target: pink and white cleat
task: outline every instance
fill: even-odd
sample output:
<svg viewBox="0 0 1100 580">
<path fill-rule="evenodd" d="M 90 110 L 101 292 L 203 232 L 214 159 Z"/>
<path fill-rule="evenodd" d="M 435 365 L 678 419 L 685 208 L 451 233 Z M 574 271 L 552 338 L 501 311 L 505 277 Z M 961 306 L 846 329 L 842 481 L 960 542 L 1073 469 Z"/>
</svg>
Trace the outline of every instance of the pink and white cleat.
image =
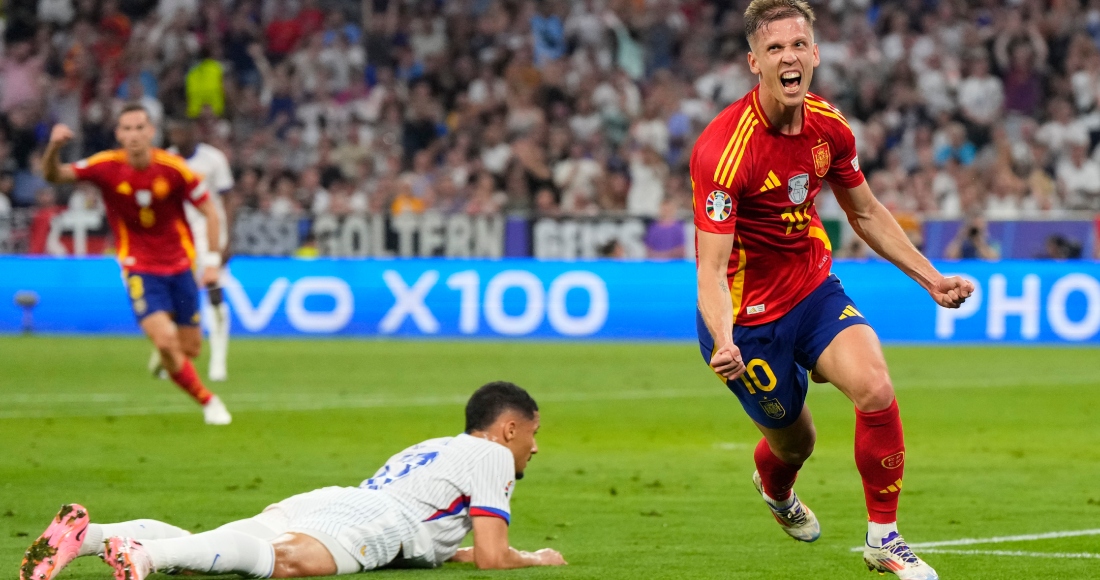
<svg viewBox="0 0 1100 580">
<path fill-rule="evenodd" d="M 78 555 L 89 523 L 88 511 L 80 504 L 65 504 L 59 511 L 45 531 L 27 548 L 20 570 L 20 580 L 52 580 Z"/>
<path fill-rule="evenodd" d="M 132 538 L 113 537 L 106 540 L 104 560 L 113 570 L 115 580 L 144 580 L 155 571 L 150 558 L 141 544 Z"/>
</svg>

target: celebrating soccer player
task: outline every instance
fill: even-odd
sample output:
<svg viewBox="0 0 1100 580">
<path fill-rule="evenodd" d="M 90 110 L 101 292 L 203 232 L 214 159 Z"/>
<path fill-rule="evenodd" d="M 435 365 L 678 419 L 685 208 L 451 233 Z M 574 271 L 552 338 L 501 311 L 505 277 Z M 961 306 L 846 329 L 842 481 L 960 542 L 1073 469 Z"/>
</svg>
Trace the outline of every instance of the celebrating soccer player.
<svg viewBox="0 0 1100 580">
<path fill-rule="evenodd" d="M 118 255 L 133 311 L 142 329 L 160 353 L 161 363 L 172 379 L 203 407 L 206 424 L 229 424 L 232 418 L 218 397 L 205 388 L 190 360 L 198 356 L 201 346 L 198 305 L 198 288 L 191 270 L 195 257 L 193 238 L 184 214 L 185 201 L 195 205 L 207 218 L 210 248 L 218 247 L 218 213 L 205 188 L 180 157 L 152 147 L 155 129 L 146 110 L 141 105 L 126 105 L 118 116 L 115 136 L 123 148 L 99 153 L 74 164 L 60 164 L 60 149 L 74 136 L 65 125 L 54 125 L 44 157 L 44 177 L 55 184 L 87 180 L 100 189 L 117 245 Z M 204 258 L 203 284 L 210 286 L 216 284 L 221 256 L 216 252 L 209 252 Z"/>
<path fill-rule="evenodd" d="M 112 524 L 90 524 L 87 510 L 76 504 L 65 505 L 46 530 L 27 550 L 19 580 L 51 580 L 76 557 L 99 555 L 114 569 L 116 580 L 143 580 L 152 573 L 185 571 L 216 575 L 233 573 L 260 578 L 283 578 L 348 574 L 384 567 L 435 567 L 448 560 L 475 563 L 479 569 L 497 569 L 564 565 L 561 554 L 549 548 L 530 553 L 509 547 L 510 499 L 514 486 L 538 448 L 534 438 L 539 427 L 538 406 L 526 391 L 512 383 L 494 382 L 479 388 L 467 402 L 465 434 L 427 440 L 393 456 L 371 477 L 356 487 L 328 487 L 291 497 L 266 508 L 261 514 L 195 535 L 167 523 L 148 519 Z M 472 529 L 474 547 L 458 549 L 461 542 Z"/>
<path fill-rule="evenodd" d="M 185 206 L 188 220 L 194 238 L 199 272 L 205 270 L 204 258 L 214 251 L 222 257 L 216 265 L 224 272 L 227 259 L 229 221 L 222 197 L 230 193 L 234 185 L 234 179 L 227 159 L 224 153 L 209 144 L 199 142 L 196 127 L 191 119 L 184 119 L 171 122 L 168 133 L 172 144 L 168 151 L 183 157 L 189 167 L 202 181 L 206 189 L 213 194 L 210 198 L 219 215 L 218 246 L 207 247 L 207 243 L 210 238 L 206 218 L 192 205 Z M 230 324 L 228 306 L 223 300 L 219 273 L 219 285 L 209 288 L 207 296 L 211 308 L 204 310 L 212 315 L 205 321 L 209 334 L 210 355 L 208 377 L 212 381 L 224 381 L 227 377 L 227 356 Z"/>
<path fill-rule="evenodd" d="M 813 33 L 814 14 L 805 0 L 752 0 L 743 17 L 750 50 L 747 63 L 759 80 L 756 88 L 720 113 L 699 136 L 690 161 L 697 231 L 698 330 L 703 356 L 736 396 L 764 436 L 755 450 L 754 483 L 785 532 L 800 541 L 813 542 L 821 534 L 818 520 L 792 490 L 797 474 L 814 449 L 815 429 L 805 401 L 808 388 L 807 371 L 834 384 L 854 403 L 856 416 L 855 458 L 862 479 L 869 521 L 863 557 L 869 569 L 897 574 L 902 579 L 938 579 L 935 570 L 914 555 L 897 531 L 896 514 L 905 461 L 902 426 L 894 392 L 877 336 L 830 270 L 831 246 L 813 203 L 824 182 L 828 182 L 857 235 L 926 289 L 937 304 L 956 309 L 973 291 L 972 284 L 957 277 L 945 278 L 915 249 L 888 211 L 877 201 L 860 171 L 852 130 L 838 109 L 807 91 L 819 59 Z"/>
</svg>

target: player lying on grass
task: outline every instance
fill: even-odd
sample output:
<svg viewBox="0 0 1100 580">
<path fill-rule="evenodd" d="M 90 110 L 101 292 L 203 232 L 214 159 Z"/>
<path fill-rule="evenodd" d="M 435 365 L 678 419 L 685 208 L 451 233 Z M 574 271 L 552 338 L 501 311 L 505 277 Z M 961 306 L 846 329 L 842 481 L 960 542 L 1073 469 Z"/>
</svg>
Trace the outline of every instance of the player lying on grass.
<svg viewBox="0 0 1100 580">
<path fill-rule="evenodd" d="M 467 402 L 465 434 L 428 440 L 394 455 L 374 475 L 356 487 L 329 487 L 294 496 L 266 508 L 261 514 L 194 535 L 172 525 L 150 519 L 111 524 L 91 524 L 86 508 L 75 504 L 65 505 L 42 535 L 28 549 L 21 569 L 20 580 L 51 580 L 76 557 L 99 555 L 113 568 L 115 580 L 143 580 L 154 572 L 189 572 L 214 575 L 231 574 L 264 578 L 291 578 L 355 573 L 385 567 L 435 567 L 446 561 L 472 562 L 483 570 L 566 564 L 559 552 L 546 548 L 530 554 L 509 547 L 510 497 L 516 480 L 521 478 L 531 457 L 538 451 L 535 438 L 540 422 L 537 404 L 526 391 L 508 382 L 495 382 L 480 387 Z M 457 548 L 471 528 L 475 537 L 473 548 Z"/>
<path fill-rule="evenodd" d="M 43 159 L 44 178 L 53 183 L 89 182 L 99 187 L 114 236 L 119 260 L 134 314 L 143 330 L 159 352 L 161 364 L 173 380 L 203 407 L 205 423 L 221 425 L 230 423 L 231 416 L 217 396 L 207 390 L 198 376 L 191 361 L 200 354 L 201 339 L 197 285 L 191 270 L 196 259 L 192 234 L 185 219 L 185 204 L 192 204 L 205 216 L 209 226 L 210 248 L 218 248 L 219 215 L 202 181 L 187 166 L 182 158 L 151 146 L 156 130 L 147 111 L 139 104 L 124 106 L 118 117 L 115 135 L 122 149 L 105 151 L 73 164 L 61 164 L 60 151 L 74 136 L 66 125 L 54 125 Z M 217 284 L 221 255 L 216 251 L 205 257 L 202 284 Z"/>
</svg>

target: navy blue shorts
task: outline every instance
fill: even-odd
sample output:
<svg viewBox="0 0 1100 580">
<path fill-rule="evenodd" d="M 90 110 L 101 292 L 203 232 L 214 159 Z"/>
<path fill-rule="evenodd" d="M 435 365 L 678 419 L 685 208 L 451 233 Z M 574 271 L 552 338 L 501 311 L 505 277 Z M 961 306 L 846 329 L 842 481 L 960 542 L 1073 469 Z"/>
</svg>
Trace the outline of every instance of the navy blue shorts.
<svg viewBox="0 0 1100 580">
<path fill-rule="evenodd" d="M 768 428 L 779 429 L 791 424 L 800 416 L 808 391 L 808 371 L 816 365 L 817 359 L 837 334 L 846 328 L 858 324 L 868 324 L 844 290 L 838 278 L 831 274 L 821 285 L 778 320 L 758 326 L 733 325 L 733 340 L 746 364 L 746 371 L 738 380 L 726 382 L 728 388 L 737 396 L 746 412 L 754 421 Z M 708 365 L 715 346 L 701 315 L 697 312 L 697 328 L 702 356 Z"/>
<path fill-rule="evenodd" d="M 200 323 L 199 302 L 199 291 L 192 272 L 189 270 L 178 274 L 166 276 L 142 273 L 127 273 L 125 280 L 133 312 L 139 322 L 151 314 L 162 311 L 168 313 L 179 326 L 196 326 Z"/>
</svg>

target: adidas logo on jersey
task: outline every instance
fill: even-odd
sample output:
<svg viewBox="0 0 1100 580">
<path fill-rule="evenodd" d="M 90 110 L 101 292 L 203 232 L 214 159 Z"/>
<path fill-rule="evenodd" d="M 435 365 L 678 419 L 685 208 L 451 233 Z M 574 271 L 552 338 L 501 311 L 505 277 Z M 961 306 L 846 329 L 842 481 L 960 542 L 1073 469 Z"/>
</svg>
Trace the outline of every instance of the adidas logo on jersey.
<svg viewBox="0 0 1100 580">
<path fill-rule="evenodd" d="M 769 171 L 768 176 L 765 181 L 765 183 L 760 189 L 761 192 L 765 192 L 771 189 L 779 187 L 780 181 L 773 171 Z"/>
<path fill-rule="evenodd" d="M 853 305 L 847 305 L 844 310 L 839 317 L 839 320 L 843 320 L 849 317 L 864 317 Z"/>
</svg>

